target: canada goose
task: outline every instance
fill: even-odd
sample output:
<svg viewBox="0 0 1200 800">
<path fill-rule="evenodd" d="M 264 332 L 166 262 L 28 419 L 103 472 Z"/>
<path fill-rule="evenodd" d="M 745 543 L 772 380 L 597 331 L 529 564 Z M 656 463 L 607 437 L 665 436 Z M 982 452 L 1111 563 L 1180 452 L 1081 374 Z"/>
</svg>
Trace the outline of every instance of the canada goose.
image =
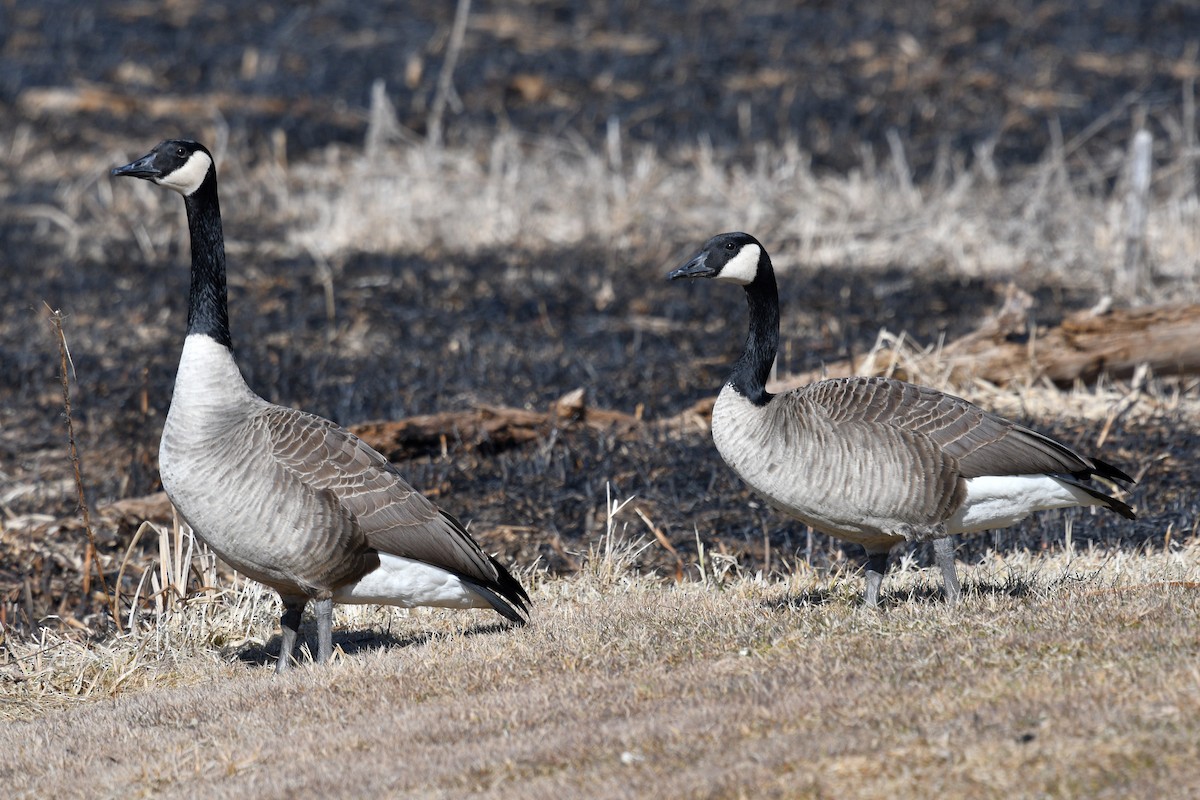
<svg viewBox="0 0 1200 800">
<path fill-rule="evenodd" d="M 777 352 L 779 337 L 779 302 L 774 272 L 768 253 L 754 237 L 738 231 L 715 236 L 691 259 L 668 274 L 668 279 L 709 278 L 744 286 L 749 306 L 749 331 L 744 350 L 712 408 L 712 435 L 718 451 L 733 470 L 774 507 L 820 531 L 864 546 L 867 553 L 865 603 L 875 607 L 890 549 L 900 542 L 933 540 L 947 599 L 955 603 L 961 595 L 949 535 L 982 531 L 1012 525 L 1038 510 L 1098 504 L 1132 520 L 1135 514 L 1127 504 L 1079 482 L 1092 477 L 1133 483 L 1126 473 L 1098 459 L 1085 457 L 1056 441 L 983 410 L 961 398 L 896 380 L 880 378 L 828 379 L 778 395 L 764 388 Z"/>
<path fill-rule="evenodd" d="M 191 239 L 191 279 L 187 332 L 159 451 L 161 481 L 178 512 L 216 553 L 237 570 L 279 592 L 283 603 L 281 647 L 276 672 L 288 670 L 305 603 L 314 600 L 318 626 L 318 663 L 332 655 L 332 603 L 375 603 L 402 606 L 489 607 L 521 625 L 530 600 L 524 589 L 496 559 L 484 553 L 460 523 L 413 489 L 384 457 L 348 431 L 321 417 L 266 402 L 247 387 L 232 354 L 227 312 L 225 256 L 214 159 L 205 147 L 193 141 L 167 140 L 140 159 L 112 170 L 112 175 L 141 178 L 177 191 L 184 199 Z"/>
</svg>

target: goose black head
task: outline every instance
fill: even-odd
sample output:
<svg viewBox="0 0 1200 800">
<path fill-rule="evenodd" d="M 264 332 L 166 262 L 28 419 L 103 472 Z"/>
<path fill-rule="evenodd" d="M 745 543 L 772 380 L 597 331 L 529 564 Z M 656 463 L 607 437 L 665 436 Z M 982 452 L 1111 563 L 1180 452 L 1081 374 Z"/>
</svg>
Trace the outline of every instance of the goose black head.
<svg viewBox="0 0 1200 800">
<path fill-rule="evenodd" d="M 211 153 L 201 144 L 188 140 L 166 140 L 157 145 L 150 153 L 127 165 L 115 168 L 110 172 L 114 176 L 127 176 L 145 179 L 174 190 L 186 197 L 194 193 L 205 181 L 214 169 L 214 163 Z"/>
<path fill-rule="evenodd" d="M 742 232 L 722 233 L 711 238 L 693 258 L 668 274 L 669 281 L 684 278 L 711 278 L 744 286 L 751 284 L 758 276 L 760 259 L 764 251 L 761 245 L 754 237 Z"/>
</svg>

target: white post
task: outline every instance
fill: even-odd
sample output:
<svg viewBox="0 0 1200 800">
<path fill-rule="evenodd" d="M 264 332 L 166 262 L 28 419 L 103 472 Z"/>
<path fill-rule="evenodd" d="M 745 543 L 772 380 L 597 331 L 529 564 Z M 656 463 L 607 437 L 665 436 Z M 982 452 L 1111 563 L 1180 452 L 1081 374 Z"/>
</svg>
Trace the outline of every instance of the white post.
<svg viewBox="0 0 1200 800">
<path fill-rule="evenodd" d="M 1153 138 L 1149 131 L 1143 128 L 1137 131 L 1132 141 L 1130 155 L 1130 179 L 1126 202 L 1126 227 L 1124 261 L 1125 278 L 1130 290 L 1130 296 L 1136 298 L 1140 291 L 1145 291 L 1149 276 L 1149 270 L 1143 255 L 1148 214 L 1148 197 L 1151 175 L 1151 161 Z"/>
</svg>

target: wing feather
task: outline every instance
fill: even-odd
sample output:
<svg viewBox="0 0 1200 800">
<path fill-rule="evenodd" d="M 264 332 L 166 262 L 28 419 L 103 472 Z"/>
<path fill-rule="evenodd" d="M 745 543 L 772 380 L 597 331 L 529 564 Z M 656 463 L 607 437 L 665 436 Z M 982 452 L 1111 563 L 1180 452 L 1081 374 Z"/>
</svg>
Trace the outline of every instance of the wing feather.
<svg viewBox="0 0 1200 800">
<path fill-rule="evenodd" d="M 317 415 L 279 406 L 270 406 L 254 418 L 254 428 L 272 454 L 277 469 L 288 474 L 309 491 L 320 493 L 325 502 L 327 516 L 351 521 L 355 532 L 354 546 L 366 553 L 386 553 L 432 564 L 491 589 L 524 610 L 529 598 L 501 565 L 485 553 L 457 520 L 444 512 L 409 485 L 387 459 L 349 431 Z M 343 583 L 361 576 L 366 570 L 347 577 Z"/>
<path fill-rule="evenodd" d="M 1129 476 L 1105 463 L 1089 458 L 1050 438 L 988 412 L 961 398 L 896 380 L 880 378 L 848 378 L 821 381 L 797 391 L 840 423 L 858 422 L 899 428 L 928 438 L 957 460 L 962 478 L 970 478 L 988 475 L 1019 475 L 1045 473 L 1069 474 L 1081 479 L 1094 475 L 1129 482 Z"/>
</svg>

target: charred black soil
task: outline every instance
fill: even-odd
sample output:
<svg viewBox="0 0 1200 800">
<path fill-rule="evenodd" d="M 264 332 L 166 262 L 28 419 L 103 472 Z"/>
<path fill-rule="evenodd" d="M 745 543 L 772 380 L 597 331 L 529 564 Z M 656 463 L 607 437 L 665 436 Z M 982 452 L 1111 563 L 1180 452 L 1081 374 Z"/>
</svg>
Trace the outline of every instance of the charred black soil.
<svg viewBox="0 0 1200 800">
<path fill-rule="evenodd" d="M 858 169 L 898 131 L 917 179 L 937 173 L 939 158 L 968 162 L 986 150 L 1003 171 L 1035 163 L 1061 129 L 1069 159 L 1101 182 L 1114 180 L 1113 145 L 1129 132 L 1116 123 L 1134 103 L 1167 138 L 1176 135 L 1157 113 L 1174 103 L 1197 50 L 1179 32 L 1200 29 L 1200 13 L 1185 3 L 1111 3 L 1087 6 L 983 2 L 838 4 L 547 2 L 476 4 L 454 81 L 459 101 L 446 113 L 448 143 L 483 144 L 497 129 L 582 138 L 601 147 L 610 118 L 620 126 L 625 147 L 710 144 L 741 155 L 794 139 L 827 171 Z M 230 256 L 231 310 L 235 349 L 249 384 L 268 399 L 313 411 L 347 425 L 488 404 L 541 409 L 572 389 L 584 388 L 590 405 L 663 419 L 718 390 L 746 332 L 744 300 L 727 286 L 667 284 L 667 262 L 597 242 L 575 249 L 350 257 L 335 267 L 332 307 L 312 264 L 253 252 Z M 384 4 L 98 3 L 0 4 L 0 141 L 63 160 L 76 150 L 139 152 L 167 134 L 214 128 L 264 154 L 281 132 L 292 157 L 304 158 L 333 143 L 362 145 L 372 82 L 381 77 L 409 136 L 423 134 L 453 11 L 451 3 Z M 76 512 L 59 377 L 58 347 L 42 303 L 62 310 L 74 368 L 73 417 L 91 507 L 157 491 L 156 451 L 184 326 L 187 255 L 176 248 L 149 261 L 130 236 L 116 237 L 102 259 L 68 259 L 55 228 L 22 210 L 55 202 L 59 178 L 51 171 L 32 183 L 1 175 L 0 270 L 8 298 L 0 329 L 0 502 L 9 518 L 44 514 L 48 523 Z M 635 501 L 690 565 L 697 545 L 736 555 L 745 570 L 807 558 L 823 564 L 843 551 L 820 537 L 811 552 L 804 531 L 758 503 L 721 463 L 707 436 L 646 430 L 633 435 L 564 427 L 525 447 L 490 450 L 447 440 L 446 449 L 401 463 L 410 480 L 456 514 L 507 561 L 569 571 L 602 528 L 605 492 Z M 881 327 L 930 343 L 964 334 L 998 302 L 999 287 L 898 263 L 886 271 L 800 268 L 784 275 L 782 373 L 800 371 L 870 349 Z M 1075 511 L 1074 539 L 1139 547 L 1195 524 L 1200 434 L 1167 419 L 1111 430 L 1104 456 L 1143 479 L 1132 496 L 1139 522 Z M 92 598 L 78 597 L 82 532 L 50 524 L 51 534 L 6 532 L 0 583 L 7 624 L 88 611 Z M 965 558 L 988 546 L 1039 547 L 1061 542 L 1064 514 L 1047 514 L 1016 530 L 964 541 Z M 1097 300 L 1092 294 L 1034 285 L 1047 321 Z M 1024 420 L 1087 451 L 1099 432 L 1034 418 Z M 132 532 L 126 523 L 97 527 L 102 552 L 120 557 Z M 671 575 L 681 562 L 656 542 L 643 560 Z M 244 242 L 274 235 L 232 223 L 229 233 Z M 64 90 L 70 111 L 54 111 L 46 90 Z M 664 251 L 695 248 L 664 231 Z M 166 113 L 149 101 L 162 95 L 179 99 Z"/>
</svg>

